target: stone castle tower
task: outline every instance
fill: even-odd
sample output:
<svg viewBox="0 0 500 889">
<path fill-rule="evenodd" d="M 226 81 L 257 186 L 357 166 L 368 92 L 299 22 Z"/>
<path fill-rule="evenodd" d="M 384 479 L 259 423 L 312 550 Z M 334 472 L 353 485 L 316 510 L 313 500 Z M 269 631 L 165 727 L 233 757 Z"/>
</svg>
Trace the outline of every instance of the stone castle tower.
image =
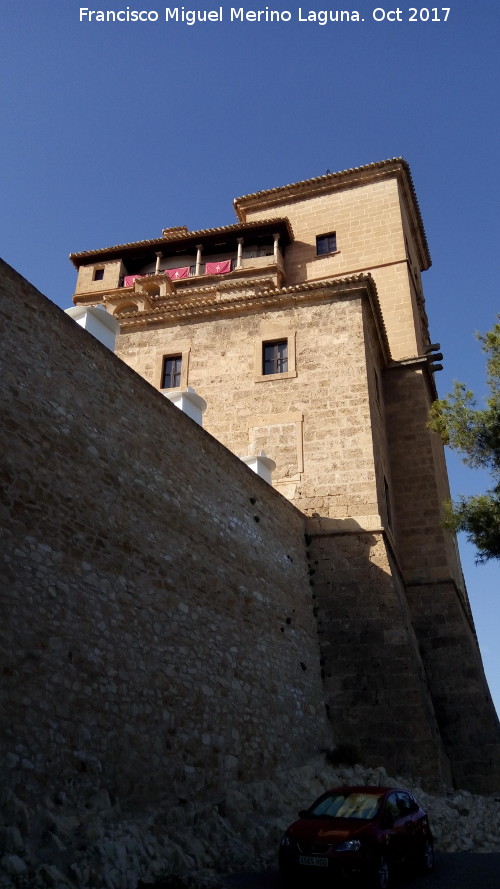
<svg viewBox="0 0 500 889">
<path fill-rule="evenodd" d="M 395 768 L 454 780 L 457 785 L 480 791 L 500 787 L 500 739 L 498 723 L 486 684 L 454 537 L 441 526 L 441 505 L 449 492 L 442 445 L 426 428 L 427 409 L 436 395 L 434 376 L 440 357 L 429 333 L 420 274 L 430 266 L 429 250 L 408 165 L 403 159 L 392 159 L 235 199 L 236 224 L 193 232 L 184 227 L 165 229 L 160 238 L 73 254 L 71 258 L 79 273 L 73 302 L 80 307 L 102 305 L 121 323 L 116 354 L 154 387 L 166 393 L 194 389 L 207 403 L 203 427 L 239 457 L 265 455 L 276 463 L 272 485 L 307 517 L 307 548 L 318 629 L 326 706 L 337 742 L 357 743 L 366 759 L 389 762 Z"/>
</svg>

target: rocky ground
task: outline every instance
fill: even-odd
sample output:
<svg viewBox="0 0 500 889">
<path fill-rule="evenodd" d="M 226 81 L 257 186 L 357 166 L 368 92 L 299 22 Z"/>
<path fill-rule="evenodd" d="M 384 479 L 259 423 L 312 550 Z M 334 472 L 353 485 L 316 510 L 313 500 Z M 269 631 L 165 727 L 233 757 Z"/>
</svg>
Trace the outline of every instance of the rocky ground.
<svg viewBox="0 0 500 889">
<path fill-rule="evenodd" d="M 385 769 L 334 768 L 320 756 L 302 768 L 276 773 L 274 779 L 236 787 L 228 791 L 223 799 L 203 806 L 190 803 L 146 816 L 132 817 L 111 803 L 106 791 L 99 792 L 84 808 L 71 809 L 63 798 L 47 800 L 32 810 L 9 791 L 4 791 L 0 803 L 3 825 L 0 829 L 0 889 L 188 889 L 220 889 L 220 874 L 238 870 L 256 870 L 275 865 L 278 846 L 284 829 L 296 816 L 298 809 L 307 805 L 326 789 L 337 784 L 367 784 L 403 786 L 413 791 L 429 813 L 437 849 L 446 852 L 500 852 L 500 797 L 475 796 L 465 791 L 450 791 L 438 796 L 427 793 L 404 778 L 387 776 Z"/>
</svg>

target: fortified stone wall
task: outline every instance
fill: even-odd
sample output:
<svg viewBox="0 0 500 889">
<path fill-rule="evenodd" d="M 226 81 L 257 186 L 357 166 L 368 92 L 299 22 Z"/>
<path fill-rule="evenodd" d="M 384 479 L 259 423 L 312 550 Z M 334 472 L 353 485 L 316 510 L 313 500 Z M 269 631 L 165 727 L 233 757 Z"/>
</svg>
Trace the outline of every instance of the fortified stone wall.
<svg viewBox="0 0 500 889">
<path fill-rule="evenodd" d="M 304 543 L 304 517 L 227 450 L 3 263 L 0 271 L 1 349 L 1 584 L 0 656 L 1 664 L 1 755 L 15 792 L 33 802 L 48 791 L 80 799 L 102 787 L 126 803 L 208 797 L 230 781 L 255 779 L 276 767 L 304 763 L 318 748 L 332 743 L 324 706 L 317 637 Z"/>
<path fill-rule="evenodd" d="M 358 741 L 364 760 L 417 774 L 434 786 L 450 776 L 446 753 L 456 780 L 473 790 L 497 787 L 498 734 L 463 593 L 460 598 L 442 560 L 443 533 L 435 513 L 440 493 L 433 489 L 432 447 L 418 443 L 420 463 L 413 458 L 413 421 L 422 435 L 425 398 L 411 367 L 385 371 L 385 401 L 378 420 L 374 371 L 381 367 L 368 302 L 356 292 L 285 309 L 177 326 L 174 335 L 191 356 L 194 379 L 207 382 L 199 393 L 216 403 L 218 420 L 228 437 L 247 429 L 255 446 L 265 442 L 271 428 L 277 445 L 297 460 L 297 425 L 304 425 L 304 461 L 313 485 L 303 493 L 302 509 L 318 515 L 308 519 L 220 444 L 5 265 L 1 265 L 2 537 L 0 752 L 15 792 L 36 801 L 48 790 L 83 799 L 102 787 L 126 803 L 214 798 L 230 783 L 268 775 L 275 769 L 304 762 L 321 747 Z M 296 376 L 255 383 L 252 356 L 264 337 L 285 326 L 296 347 Z M 158 356 L 171 352 L 172 328 L 146 330 L 122 341 L 156 367 Z M 374 477 L 389 459 L 395 502 L 396 557 L 390 530 L 376 523 L 381 491 Z M 419 537 L 421 577 L 412 572 L 410 542 L 418 506 L 418 529 L 432 518 L 433 532 Z M 229 374 L 234 381 L 230 405 L 227 400 Z"/>
<path fill-rule="evenodd" d="M 448 494 L 441 447 L 426 427 L 429 397 L 422 371 L 409 366 L 386 371 L 385 388 L 389 444 L 392 456 L 393 484 L 397 523 L 396 534 L 399 563 L 404 580 L 413 628 L 417 639 L 442 737 L 452 764 L 456 785 L 481 793 L 496 790 L 500 785 L 500 727 L 485 677 L 459 561 L 455 556 L 456 539 L 441 524 L 443 501 Z"/>
<path fill-rule="evenodd" d="M 423 360 L 386 366 L 374 316 L 366 294 L 338 293 L 326 283 L 315 295 L 275 309 L 255 310 L 249 300 L 243 313 L 218 318 L 216 309 L 207 319 L 174 323 L 175 314 L 164 326 L 122 333 L 120 355 L 156 384 L 163 354 L 189 353 L 189 382 L 208 400 L 207 427 L 235 453 L 263 449 L 276 462 L 275 485 L 320 526 L 311 533 L 315 591 L 326 699 L 337 740 L 357 742 L 363 756 L 402 772 L 412 770 L 430 782 L 450 779 L 449 761 L 455 780 L 474 790 L 485 790 L 498 748 L 498 725 L 484 678 L 454 539 L 442 526 L 441 509 L 447 490 L 442 450 L 426 426 L 431 394 Z M 254 358 L 266 338 L 286 338 L 293 356 L 286 375 L 260 379 L 255 376 Z M 477 727 L 473 731 L 461 711 L 461 689 L 467 687 Z M 450 665 L 460 656 L 460 688 L 455 687 L 456 669 L 447 670 L 446 648 L 450 651 Z M 408 280 L 406 264 L 400 266 Z"/>
<path fill-rule="evenodd" d="M 454 537 L 442 525 L 442 504 L 449 489 L 442 446 L 427 428 L 428 406 L 435 392 L 432 375 L 436 368 L 426 355 L 430 340 L 420 275 L 430 264 L 430 256 L 408 165 L 400 158 L 236 198 L 237 225 L 190 234 L 186 229 L 165 229 L 163 238 L 71 255 L 80 269 L 77 302 L 103 301 L 120 319 L 119 356 L 158 390 L 167 385 L 192 386 L 208 401 L 205 428 L 237 456 L 264 450 L 277 464 L 272 484 L 309 518 L 317 614 L 327 701 L 337 741 L 359 741 L 363 753 L 401 771 L 412 768 L 434 781 L 448 775 L 447 754 L 455 780 L 474 790 L 500 787 L 500 776 L 492 764 L 500 762 L 499 727 L 485 683 Z M 163 277 L 136 281 L 133 288 L 107 289 L 105 265 L 120 256 L 128 271 L 154 271 L 155 257 L 168 264 L 194 261 L 183 251 L 197 249 L 195 274 L 174 284 Z M 234 265 L 216 277 L 198 262 L 220 248 Z M 285 354 L 287 363 L 262 363 L 266 352 Z M 167 358 L 174 362 L 180 378 L 161 374 Z M 269 257 L 242 256 L 255 243 Z M 104 290 L 84 289 L 97 278 Z M 468 712 L 475 721 L 474 731 L 468 726 Z"/>
<path fill-rule="evenodd" d="M 357 742 L 364 763 L 389 763 L 400 774 L 418 774 L 427 785 L 437 787 L 440 782 L 451 783 L 450 766 L 442 741 L 409 613 L 403 586 L 382 529 L 368 533 L 347 519 L 343 531 L 339 522 L 310 518 L 308 525 L 312 578 L 318 625 L 327 708 L 338 737 Z"/>
<path fill-rule="evenodd" d="M 442 522 L 443 501 L 450 496 L 442 448 L 438 440 L 426 426 L 431 397 L 423 369 L 410 365 L 390 368 L 384 373 L 384 395 L 388 438 L 392 461 L 393 496 L 397 518 L 397 533 L 398 555 L 405 582 L 415 583 L 453 579 L 468 606 L 460 563 L 456 557 L 455 536 L 444 529 Z"/>
</svg>

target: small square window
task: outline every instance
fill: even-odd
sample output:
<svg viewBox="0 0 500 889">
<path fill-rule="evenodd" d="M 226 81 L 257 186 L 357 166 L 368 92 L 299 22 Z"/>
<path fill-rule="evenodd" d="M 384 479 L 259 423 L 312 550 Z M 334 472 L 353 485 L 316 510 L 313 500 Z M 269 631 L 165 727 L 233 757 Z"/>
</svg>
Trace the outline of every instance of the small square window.
<svg viewBox="0 0 500 889">
<path fill-rule="evenodd" d="M 181 383 L 182 357 L 181 354 L 176 356 L 165 356 L 164 361 L 161 388 L 175 388 L 180 387 Z"/>
<path fill-rule="evenodd" d="M 94 269 L 94 273 L 93 280 L 95 281 L 99 281 L 103 280 L 104 276 L 104 268 Z"/>
<path fill-rule="evenodd" d="M 280 341 L 268 342 L 263 343 L 262 362 L 262 371 L 263 375 L 286 373 L 288 372 L 288 340 L 278 340 Z"/>
<path fill-rule="evenodd" d="M 336 232 L 321 235 L 316 237 L 316 251 L 317 255 L 323 255 L 335 252 L 337 251 Z"/>
</svg>

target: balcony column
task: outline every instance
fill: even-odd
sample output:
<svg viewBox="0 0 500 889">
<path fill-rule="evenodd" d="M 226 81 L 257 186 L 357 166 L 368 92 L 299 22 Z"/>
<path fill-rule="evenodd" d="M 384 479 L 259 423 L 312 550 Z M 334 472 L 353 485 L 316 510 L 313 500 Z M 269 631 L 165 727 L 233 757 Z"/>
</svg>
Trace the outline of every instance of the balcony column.
<svg viewBox="0 0 500 889">
<path fill-rule="evenodd" d="M 198 245 L 196 246 L 197 252 L 196 258 L 195 275 L 197 276 L 201 274 L 201 261 L 202 245 Z"/>
<path fill-rule="evenodd" d="M 161 259 L 163 256 L 162 252 L 156 252 L 156 263 L 155 274 L 158 274 L 160 271 L 160 263 Z"/>
<path fill-rule="evenodd" d="M 242 255 L 243 243 L 244 239 L 242 238 L 237 238 L 237 257 L 236 268 L 239 269 L 242 267 Z"/>
<path fill-rule="evenodd" d="M 273 237 L 274 237 L 274 245 L 273 250 L 275 262 L 277 263 L 279 258 L 279 234 L 275 233 Z"/>
</svg>

